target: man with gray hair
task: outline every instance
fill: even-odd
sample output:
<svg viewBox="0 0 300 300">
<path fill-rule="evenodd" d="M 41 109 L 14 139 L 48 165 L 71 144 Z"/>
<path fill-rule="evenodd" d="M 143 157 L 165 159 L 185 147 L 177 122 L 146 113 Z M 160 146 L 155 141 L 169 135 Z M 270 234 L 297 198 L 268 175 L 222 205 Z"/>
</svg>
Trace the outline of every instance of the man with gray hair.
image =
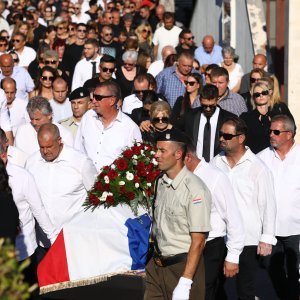
<svg viewBox="0 0 300 300">
<path fill-rule="evenodd" d="M 31 122 L 22 125 L 17 129 L 15 139 L 15 146 L 29 155 L 35 152 L 39 149 L 37 138 L 37 133 L 42 124 L 53 123 L 57 125 L 61 133 L 62 139 L 67 145 L 73 146 L 73 137 L 71 131 L 63 127 L 63 126 L 52 121 L 53 117 L 53 111 L 49 102 L 45 97 L 37 96 L 30 99 L 27 106 L 27 111 L 29 115 Z"/>
<path fill-rule="evenodd" d="M 299 215 L 300 217 L 300 179 L 299 175 L 300 165 L 300 145 L 295 143 L 294 138 L 296 131 L 294 122 L 288 115 L 278 115 L 272 118 L 269 132 L 271 146 L 262 151 L 258 155 L 270 169 L 274 177 L 275 195 L 277 209 L 275 231 L 275 235 L 277 239 L 277 243 L 273 248 L 269 262 L 267 263 L 270 276 L 278 298 L 283 299 L 298 300 L 299 294 L 299 266 L 300 260 L 299 256 L 300 228 Z"/>
</svg>

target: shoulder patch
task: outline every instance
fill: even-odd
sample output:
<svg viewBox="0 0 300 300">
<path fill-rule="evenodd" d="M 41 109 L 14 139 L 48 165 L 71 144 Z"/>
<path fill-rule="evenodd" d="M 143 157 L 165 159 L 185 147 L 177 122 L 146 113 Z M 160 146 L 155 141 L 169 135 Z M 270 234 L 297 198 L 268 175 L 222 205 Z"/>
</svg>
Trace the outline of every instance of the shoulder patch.
<svg viewBox="0 0 300 300">
<path fill-rule="evenodd" d="M 202 199 L 200 198 L 196 198 L 192 200 L 193 205 L 194 204 L 198 204 L 202 203 Z"/>
</svg>

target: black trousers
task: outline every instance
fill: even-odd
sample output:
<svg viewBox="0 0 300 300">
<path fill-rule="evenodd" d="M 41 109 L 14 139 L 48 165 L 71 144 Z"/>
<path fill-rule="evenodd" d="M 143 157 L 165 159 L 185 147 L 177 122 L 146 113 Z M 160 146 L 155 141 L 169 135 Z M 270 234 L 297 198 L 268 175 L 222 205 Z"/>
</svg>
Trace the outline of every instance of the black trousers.
<svg viewBox="0 0 300 300">
<path fill-rule="evenodd" d="M 220 281 L 222 281 L 223 275 L 222 270 L 223 272 L 223 267 L 224 261 L 226 254 L 226 247 L 225 242 L 223 237 L 219 237 L 207 242 L 206 243 L 203 254 L 204 258 L 205 270 L 205 300 L 211 300 L 220 299 L 220 295 L 218 295 Z"/>
</svg>

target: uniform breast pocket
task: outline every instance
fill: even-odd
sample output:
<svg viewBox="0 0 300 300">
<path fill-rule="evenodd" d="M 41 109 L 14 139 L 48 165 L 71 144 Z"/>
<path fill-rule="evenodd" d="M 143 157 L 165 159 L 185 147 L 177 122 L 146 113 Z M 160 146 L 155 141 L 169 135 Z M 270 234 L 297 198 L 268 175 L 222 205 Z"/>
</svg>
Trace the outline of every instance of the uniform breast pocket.
<svg viewBox="0 0 300 300">
<path fill-rule="evenodd" d="M 173 209 L 166 209 L 165 212 L 166 217 L 166 221 L 168 224 L 169 228 L 176 232 L 181 231 L 186 219 L 185 212 L 181 209 L 175 209 L 171 208 Z"/>
</svg>

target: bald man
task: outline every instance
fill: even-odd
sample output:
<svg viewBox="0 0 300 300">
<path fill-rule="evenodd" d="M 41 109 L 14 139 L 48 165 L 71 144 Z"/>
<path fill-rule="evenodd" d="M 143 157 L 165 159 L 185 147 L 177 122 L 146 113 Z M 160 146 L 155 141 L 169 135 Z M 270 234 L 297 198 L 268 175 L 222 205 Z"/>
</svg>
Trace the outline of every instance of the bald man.
<svg viewBox="0 0 300 300">
<path fill-rule="evenodd" d="M 8 77 L 13 78 L 16 82 L 17 90 L 16 97 L 26 100 L 28 100 L 28 93 L 32 91 L 34 88 L 34 83 L 28 72 L 25 68 L 17 66 L 14 66 L 14 61 L 11 55 L 9 54 L 2 54 L 0 57 L 0 69 L 1 67 L 0 81 L 5 78 Z"/>
<path fill-rule="evenodd" d="M 43 203 L 51 221 L 56 230 L 60 230 L 66 222 L 72 219 L 78 212 L 83 210 L 82 204 L 86 198 L 88 190 L 92 187 L 97 173 L 92 161 L 83 154 L 64 144 L 62 141 L 58 127 L 53 124 L 44 124 L 39 128 L 38 135 L 38 140 L 40 151 L 36 152 L 28 158 L 26 165 L 26 169 L 32 174 L 35 179 Z M 51 245 L 43 243 L 43 246 L 46 248 Z"/>
<path fill-rule="evenodd" d="M 252 63 L 252 67 L 253 69 L 257 68 L 262 70 L 266 70 L 265 69 L 267 65 L 267 58 L 265 55 L 261 54 L 256 54 L 253 59 Z M 243 76 L 241 80 L 241 84 L 239 93 L 242 94 L 249 92 L 250 88 L 250 72 Z M 268 73 L 266 73 L 266 75 L 271 75 Z"/>
<path fill-rule="evenodd" d="M 198 47 L 195 51 L 195 57 L 200 63 L 201 67 L 201 71 L 203 74 L 205 70 L 208 65 L 213 64 L 219 64 L 223 62 L 222 51 L 222 47 L 219 47 L 221 46 L 215 44 L 214 38 L 210 35 L 205 35 L 202 41 L 202 46 Z"/>
</svg>

